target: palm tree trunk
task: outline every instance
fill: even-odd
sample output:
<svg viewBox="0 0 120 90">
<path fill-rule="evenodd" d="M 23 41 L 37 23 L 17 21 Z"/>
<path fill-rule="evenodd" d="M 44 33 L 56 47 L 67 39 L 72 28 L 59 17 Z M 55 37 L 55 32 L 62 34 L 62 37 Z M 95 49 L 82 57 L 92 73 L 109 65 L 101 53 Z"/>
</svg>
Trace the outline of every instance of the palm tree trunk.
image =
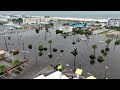
<svg viewBox="0 0 120 90">
<path fill-rule="evenodd" d="M 75 73 L 76 62 L 75 64 L 76 57 L 75 55 L 74 62 L 74 71 Z"/>
<path fill-rule="evenodd" d="M 95 55 L 95 48 L 94 50 L 94 57 Z"/>
<path fill-rule="evenodd" d="M 47 35 L 46 34 L 46 30 L 45 32 L 45 40 L 46 42 Z"/>
<path fill-rule="evenodd" d="M 76 36 L 76 43 L 77 41 L 77 34 Z"/>
<path fill-rule="evenodd" d="M 23 47 L 24 55 L 24 59 L 26 59 L 25 54 L 24 45 L 24 41 L 23 43 Z"/>
<path fill-rule="evenodd" d="M 73 41 L 74 43 L 74 39 L 75 35 L 73 35 Z"/>
<path fill-rule="evenodd" d="M 51 54 L 51 42 L 50 44 L 50 56 Z"/>
</svg>

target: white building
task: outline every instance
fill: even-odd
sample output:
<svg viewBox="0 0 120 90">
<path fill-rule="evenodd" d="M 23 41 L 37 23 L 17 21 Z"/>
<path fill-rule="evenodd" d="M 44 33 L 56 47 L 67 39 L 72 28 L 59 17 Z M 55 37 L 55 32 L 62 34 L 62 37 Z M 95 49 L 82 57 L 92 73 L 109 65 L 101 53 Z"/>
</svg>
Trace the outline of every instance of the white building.
<svg viewBox="0 0 120 90">
<path fill-rule="evenodd" d="M 41 18 L 41 22 L 47 22 L 53 19 L 49 16 L 42 16 Z"/>
<path fill-rule="evenodd" d="M 59 26 L 61 27 L 57 27 L 57 29 L 62 31 L 65 32 L 72 32 L 73 27 L 69 26 Z"/>
<path fill-rule="evenodd" d="M 23 24 L 38 24 L 41 20 L 41 18 L 37 16 L 33 16 L 29 17 L 24 17 L 23 20 Z"/>
<path fill-rule="evenodd" d="M 108 20 L 107 26 L 111 27 L 110 26 L 116 27 L 120 27 L 120 19 L 108 19 Z"/>
</svg>

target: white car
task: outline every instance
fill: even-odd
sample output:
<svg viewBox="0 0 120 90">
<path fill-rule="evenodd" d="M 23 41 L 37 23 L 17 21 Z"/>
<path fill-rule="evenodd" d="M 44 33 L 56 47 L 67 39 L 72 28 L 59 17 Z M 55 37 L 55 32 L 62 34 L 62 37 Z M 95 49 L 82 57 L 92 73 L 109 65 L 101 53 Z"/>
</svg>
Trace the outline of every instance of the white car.
<svg viewBox="0 0 120 90">
<path fill-rule="evenodd" d="M 104 43 L 104 41 L 99 41 L 100 43 Z"/>
<path fill-rule="evenodd" d="M 79 38 L 84 41 L 88 39 L 83 38 Z"/>
</svg>

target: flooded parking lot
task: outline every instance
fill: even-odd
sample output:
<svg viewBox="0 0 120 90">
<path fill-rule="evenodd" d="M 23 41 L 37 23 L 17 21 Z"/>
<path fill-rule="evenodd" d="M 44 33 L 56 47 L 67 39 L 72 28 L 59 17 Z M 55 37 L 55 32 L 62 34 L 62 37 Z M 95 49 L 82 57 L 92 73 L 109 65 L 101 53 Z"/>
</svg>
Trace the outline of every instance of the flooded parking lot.
<svg viewBox="0 0 120 90">
<path fill-rule="evenodd" d="M 119 61 L 120 55 L 119 57 L 120 51 L 120 46 L 116 46 L 115 51 L 114 49 L 114 45 L 115 39 L 113 39 L 109 47 L 110 49 L 110 50 L 107 55 L 108 56 L 104 56 L 105 60 L 101 63 L 96 59 L 95 60 L 95 64 L 93 65 L 90 64 L 90 60 L 89 56 L 93 54 L 93 50 L 92 45 L 95 44 L 97 45 L 96 54 L 96 56 L 101 55 L 101 49 L 105 48 L 106 47 L 106 43 L 105 42 L 101 43 L 98 41 L 105 41 L 109 38 L 104 35 L 100 34 L 91 36 L 89 40 L 85 41 L 80 40 L 80 42 L 76 42 L 76 44 L 74 45 L 72 44 L 73 40 L 73 35 L 67 36 L 67 38 L 65 38 L 61 35 L 56 35 L 55 31 L 56 29 L 51 28 L 50 27 L 49 32 L 46 32 L 44 28 L 38 33 L 36 33 L 35 30 L 24 31 L 26 32 L 22 33 L 21 31 L 21 36 L 18 37 L 17 33 L 12 33 L 8 35 L 12 37 L 11 38 L 9 41 L 6 36 L 7 44 L 9 43 L 8 47 L 8 51 L 10 51 L 17 48 L 20 50 L 20 53 L 13 58 L 23 58 L 24 56 L 24 52 L 22 52 L 23 48 L 23 41 L 24 43 L 24 50 L 27 51 L 25 54 L 26 58 L 28 58 L 31 60 L 23 67 L 26 69 L 23 69 L 22 73 L 18 75 L 13 75 L 10 78 L 22 79 L 31 78 L 37 73 L 49 64 L 51 64 L 55 65 L 57 62 L 57 60 L 61 53 L 60 50 L 64 50 L 64 51 L 61 58 L 60 63 L 62 63 L 65 68 L 66 63 L 67 64 L 69 64 L 69 68 L 73 69 L 74 67 L 74 60 L 75 56 L 73 56 L 70 52 L 75 49 L 74 48 L 76 45 L 78 49 L 78 55 L 76 56 L 75 65 L 76 68 L 81 66 L 85 71 L 92 73 L 95 77 L 100 78 L 104 78 L 106 68 L 105 68 L 108 62 L 108 66 L 107 77 L 110 78 L 114 78 L 112 79 L 120 78 L 120 70 L 119 72 L 120 64 L 120 59 Z M 48 41 L 48 40 L 52 40 L 52 44 L 51 45 L 52 49 L 55 48 L 59 51 L 55 52 L 52 51 L 53 57 L 54 58 L 49 58 L 48 55 L 49 51 L 50 52 L 49 48 L 50 48 Z M 39 45 L 42 45 L 47 48 L 47 51 L 43 51 L 43 55 L 42 56 L 38 56 L 39 51 L 38 48 Z M 0 34 L 0 47 L 2 48 L 6 48 L 5 46 L 5 42 L 4 38 L 2 34 Z M 86 38 L 86 36 L 84 35 L 77 35 L 77 38 Z M 31 49 L 29 49 L 28 46 L 30 44 L 34 47 Z M 35 50 L 37 53 L 37 61 L 36 59 Z M 6 62 L 4 62 L 4 61 L 0 61 L 1 64 Z M 76 35 L 75 37 L 75 42 L 76 40 Z M 30 53 L 27 53 L 28 51 Z M 18 40 L 19 37 L 19 42 Z M 20 41 L 20 45 L 19 43 Z"/>
</svg>

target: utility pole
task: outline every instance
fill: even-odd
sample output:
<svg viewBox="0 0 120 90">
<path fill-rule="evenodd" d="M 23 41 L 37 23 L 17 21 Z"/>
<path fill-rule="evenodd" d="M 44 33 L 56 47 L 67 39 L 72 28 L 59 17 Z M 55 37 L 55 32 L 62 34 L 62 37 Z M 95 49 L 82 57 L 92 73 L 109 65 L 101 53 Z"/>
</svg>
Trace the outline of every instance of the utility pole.
<svg viewBox="0 0 120 90">
<path fill-rule="evenodd" d="M 5 36 L 5 31 L 4 33 L 4 37 L 6 49 L 8 52 L 7 42 Z"/>
</svg>

